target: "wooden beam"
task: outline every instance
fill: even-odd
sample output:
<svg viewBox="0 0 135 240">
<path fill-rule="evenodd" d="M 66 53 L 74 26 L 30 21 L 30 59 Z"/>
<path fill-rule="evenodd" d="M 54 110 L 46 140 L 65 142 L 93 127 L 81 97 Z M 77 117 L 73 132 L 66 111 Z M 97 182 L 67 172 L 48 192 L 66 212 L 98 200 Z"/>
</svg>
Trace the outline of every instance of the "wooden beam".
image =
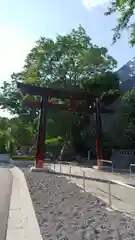
<svg viewBox="0 0 135 240">
<path fill-rule="evenodd" d="M 91 101 L 95 99 L 96 96 L 92 95 L 94 94 L 83 92 L 85 91 L 68 90 L 67 90 L 63 88 L 59 89 L 47 88 L 43 87 L 43 88 L 35 86 L 36 85 L 26 84 L 18 82 L 17 85 L 17 86 L 21 91 L 23 95 L 32 95 L 43 96 L 45 95 L 49 97 L 53 97 L 65 99 L 68 98 L 74 98 L 76 100 L 87 100 Z"/>
<path fill-rule="evenodd" d="M 86 105 L 81 105 L 81 104 L 77 106 L 72 109 L 69 105 L 65 104 L 49 103 L 48 104 L 46 107 L 48 107 L 50 109 L 56 109 L 65 110 L 79 112 L 84 112 L 93 113 L 97 110 L 94 108 L 90 108 Z M 41 107 L 41 103 L 40 101 L 36 101 L 24 100 L 23 102 L 25 106 L 32 108 L 36 108 L 40 109 Z M 113 114 L 115 111 L 110 109 L 106 109 L 102 107 L 101 106 L 100 112 L 103 113 Z"/>
</svg>

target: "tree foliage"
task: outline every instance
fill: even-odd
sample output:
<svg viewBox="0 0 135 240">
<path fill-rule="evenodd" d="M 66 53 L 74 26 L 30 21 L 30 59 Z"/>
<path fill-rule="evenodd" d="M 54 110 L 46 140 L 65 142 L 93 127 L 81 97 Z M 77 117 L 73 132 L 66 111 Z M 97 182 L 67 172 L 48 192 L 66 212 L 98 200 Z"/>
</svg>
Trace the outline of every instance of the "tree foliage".
<svg viewBox="0 0 135 240">
<path fill-rule="evenodd" d="M 117 147 L 120 148 L 134 149 L 135 141 L 135 97 L 132 97 L 122 105 L 121 106 L 119 110 L 116 114 L 114 118 L 111 131 L 111 137 L 113 142 L 113 146 L 117 148 Z M 115 132 L 114 130 L 115 128 Z"/>
<path fill-rule="evenodd" d="M 114 13 L 117 13 L 119 16 L 117 20 L 117 26 L 113 29 L 114 33 L 113 38 L 113 43 L 114 43 L 120 38 L 122 33 L 124 30 L 128 30 L 130 34 L 129 39 L 129 41 L 132 47 L 133 46 L 135 45 L 135 25 L 134 21 L 131 21 L 134 14 L 135 6 L 135 0 L 112 0 L 110 6 L 105 14 L 106 15 L 110 15 Z"/>
<path fill-rule="evenodd" d="M 1 88 L 0 103 L 1 108 L 9 110 L 11 114 L 16 114 L 19 118 L 20 130 L 21 128 L 21 122 L 25 127 L 32 128 L 29 134 L 34 134 L 38 118 L 38 111 L 34 109 L 30 109 L 23 106 L 22 102 L 23 98 L 16 86 L 17 81 L 34 84 L 38 86 L 57 88 L 85 90 L 87 93 L 92 92 L 101 98 L 106 95 L 115 96 L 115 91 L 119 89 L 118 77 L 113 71 L 117 64 L 117 63 L 109 54 L 105 47 L 98 47 L 97 45 L 93 44 L 91 38 L 86 33 L 82 26 L 79 26 L 77 30 L 73 29 L 71 33 L 64 36 L 57 35 L 56 40 L 54 40 L 42 37 L 38 40 L 26 58 L 24 67 L 22 72 L 12 74 L 12 78 L 11 82 L 5 82 Z M 81 134 L 88 122 L 87 117 L 81 114 L 65 111 L 58 111 L 50 110 L 48 114 L 48 120 L 47 137 L 64 136 L 70 135 L 72 126 L 78 126 L 81 139 Z M 67 102 L 67 100 L 59 99 L 56 101 Z M 53 99 L 54 103 L 57 99 Z"/>
<path fill-rule="evenodd" d="M 10 149 L 11 145 L 14 145 L 16 149 L 17 148 L 23 146 L 31 146 L 33 143 L 35 139 L 32 137 L 35 135 L 36 131 L 36 129 L 34 129 L 32 124 L 29 122 L 23 121 L 23 119 L 16 117 L 10 119 L 2 117 L 0 119 L 0 150 L 1 152 L 4 147 L 8 152 Z"/>
</svg>

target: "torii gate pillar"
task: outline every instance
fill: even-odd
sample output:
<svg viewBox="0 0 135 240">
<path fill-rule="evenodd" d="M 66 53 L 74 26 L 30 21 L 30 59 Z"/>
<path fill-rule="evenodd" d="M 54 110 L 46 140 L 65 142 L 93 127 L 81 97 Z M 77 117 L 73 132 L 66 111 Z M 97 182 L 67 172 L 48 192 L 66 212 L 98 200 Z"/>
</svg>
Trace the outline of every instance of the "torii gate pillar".
<svg viewBox="0 0 135 240">
<path fill-rule="evenodd" d="M 102 159 L 103 161 L 103 156 L 102 141 L 102 123 L 101 119 L 100 106 L 100 102 L 97 98 L 95 103 L 96 111 L 96 150 L 98 170 L 102 170 L 103 163 Z"/>
<path fill-rule="evenodd" d="M 48 98 L 45 96 L 43 96 L 41 100 L 41 108 L 40 112 L 39 127 L 38 132 L 37 143 L 36 160 L 36 168 L 43 168 L 44 166 L 44 161 L 45 145 L 46 128 L 47 116 Z"/>
</svg>

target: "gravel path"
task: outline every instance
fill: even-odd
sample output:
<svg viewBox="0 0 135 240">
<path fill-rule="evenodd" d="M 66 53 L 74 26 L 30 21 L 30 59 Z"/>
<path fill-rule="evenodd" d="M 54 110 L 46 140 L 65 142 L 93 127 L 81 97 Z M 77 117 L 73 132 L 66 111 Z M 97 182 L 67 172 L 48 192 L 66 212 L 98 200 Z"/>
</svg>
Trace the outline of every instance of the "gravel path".
<svg viewBox="0 0 135 240">
<path fill-rule="evenodd" d="M 41 231 L 44 240 L 93 240 L 97 239 L 101 240 L 122 239 L 130 240 L 131 239 L 135 239 L 135 221 L 131 219 L 125 215 L 118 212 L 110 211 L 107 210 L 105 204 L 90 193 L 81 192 L 80 188 L 73 183 L 69 183 L 67 179 L 52 174 L 42 173 L 30 173 L 27 169 L 23 169 L 28 185 Z M 120 236 L 118 236 L 120 232 Z"/>
</svg>

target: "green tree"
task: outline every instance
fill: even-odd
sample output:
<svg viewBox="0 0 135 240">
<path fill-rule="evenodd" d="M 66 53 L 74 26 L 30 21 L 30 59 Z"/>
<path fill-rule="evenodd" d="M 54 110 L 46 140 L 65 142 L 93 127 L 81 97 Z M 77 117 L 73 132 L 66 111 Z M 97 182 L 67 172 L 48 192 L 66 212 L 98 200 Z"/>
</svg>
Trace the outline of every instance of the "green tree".
<svg viewBox="0 0 135 240">
<path fill-rule="evenodd" d="M 9 121 L 8 119 L 3 117 L 3 119 L 1 116 L 0 121 L 0 153 L 4 153 L 8 151 L 8 148 L 11 141 L 12 141 L 11 132 Z"/>
<path fill-rule="evenodd" d="M 17 148 L 21 146 L 31 146 L 35 140 L 35 137 L 36 129 L 34 129 L 32 124 L 29 122 L 23 121 L 21 118 L 17 117 L 15 118 L 10 119 L 6 118 L 0 118 L 0 151 L 3 151 L 4 147 L 7 151 L 10 151 L 11 148 Z"/>
<path fill-rule="evenodd" d="M 106 15 L 110 15 L 114 13 L 117 13 L 119 16 L 117 20 L 117 24 L 115 28 L 113 29 L 114 33 L 113 38 L 113 43 L 114 43 L 120 38 L 122 33 L 124 30 L 128 30 L 130 34 L 129 39 L 129 41 L 132 47 L 133 46 L 135 45 L 135 24 L 134 20 L 132 21 L 131 21 L 134 14 L 135 6 L 135 0 L 112 0 L 110 6 L 105 14 Z"/>
<path fill-rule="evenodd" d="M 14 144 L 16 147 L 25 146 L 31 146 L 35 140 L 36 129 L 34 129 L 34 125 L 32 121 L 30 122 L 25 121 L 21 118 L 17 117 L 9 120 L 9 123 L 11 131 L 12 140 Z"/>
<path fill-rule="evenodd" d="M 91 38 L 86 33 L 82 26 L 79 26 L 77 30 L 73 29 L 71 33 L 64 36 L 57 35 L 56 40 L 48 39 L 43 37 L 38 40 L 35 45 L 26 58 L 25 65 L 22 72 L 12 75 L 12 81 L 9 83 L 5 82 L 1 89 L 0 104 L 3 109 L 7 108 L 11 113 L 16 114 L 25 122 L 30 126 L 34 124 L 38 118 L 38 111 L 22 106 L 22 97 L 16 86 L 17 81 L 34 84 L 38 86 L 42 86 L 56 88 L 73 89 L 84 90 L 96 94 L 101 98 L 106 95 L 110 94 L 115 96 L 115 91 L 118 90 L 118 79 L 117 75 L 113 73 L 113 69 L 116 67 L 117 63 L 108 53 L 107 49 L 103 47 L 98 47 L 97 45 L 93 44 Z M 47 135 L 48 137 L 67 136 L 67 132 L 71 137 L 71 127 L 77 125 L 81 126 L 82 132 L 86 124 L 81 114 L 65 111 L 58 111 L 50 110 L 48 114 L 48 126 Z M 66 103 L 68 100 L 58 99 L 53 99 L 53 101 Z"/>
<path fill-rule="evenodd" d="M 81 26 L 76 30 L 72 30 L 72 32 L 65 36 L 57 36 L 56 41 L 44 38 L 40 38 L 36 43 L 36 45 L 31 51 L 28 55 L 26 59 L 26 63 L 24 69 L 24 81 L 29 83 L 33 83 L 37 85 L 42 86 L 61 87 L 70 89 L 71 88 L 83 88 L 83 84 L 89 81 L 95 77 L 100 76 L 108 71 L 112 71 L 116 66 L 117 62 L 113 58 L 109 56 L 107 49 L 103 47 L 99 47 L 93 44 L 90 37 L 86 35 L 85 30 Z"/>
<path fill-rule="evenodd" d="M 111 133 L 112 145 L 117 148 L 125 148 L 134 149 L 135 141 L 135 97 L 131 97 L 133 98 L 128 99 L 120 108 L 114 116 L 113 121 L 111 128 Z M 115 128 L 115 132 L 114 130 Z"/>
</svg>

